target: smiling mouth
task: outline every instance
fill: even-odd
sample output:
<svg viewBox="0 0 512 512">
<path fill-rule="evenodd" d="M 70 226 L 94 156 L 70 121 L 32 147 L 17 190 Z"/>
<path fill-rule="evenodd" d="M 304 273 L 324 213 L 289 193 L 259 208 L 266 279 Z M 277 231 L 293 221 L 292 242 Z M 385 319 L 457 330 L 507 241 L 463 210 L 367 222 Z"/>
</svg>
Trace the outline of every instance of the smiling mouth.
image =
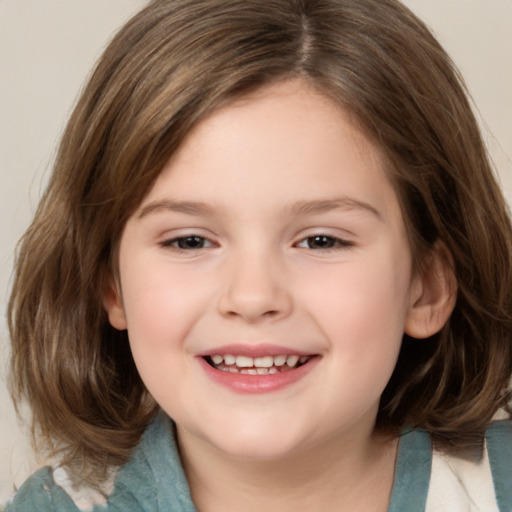
<svg viewBox="0 0 512 512">
<path fill-rule="evenodd" d="M 214 368 L 220 371 L 238 374 L 253 375 L 272 375 L 296 369 L 308 363 L 314 356 L 282 355 L 257 357 L 253 358 L 248 356 L 225 354 L 227 355 L 215 354 L 214 355 L 205 357 L 206 362 Z"/>
</svg>

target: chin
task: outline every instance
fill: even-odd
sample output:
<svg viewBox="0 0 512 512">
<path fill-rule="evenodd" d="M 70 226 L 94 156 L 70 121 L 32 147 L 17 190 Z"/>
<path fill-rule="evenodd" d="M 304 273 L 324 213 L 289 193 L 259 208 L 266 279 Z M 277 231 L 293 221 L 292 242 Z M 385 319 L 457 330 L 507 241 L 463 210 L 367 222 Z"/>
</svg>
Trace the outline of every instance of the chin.
<svg viewBox="0 0 512 512">
<path fill-rule="evenodd" d="M 245 439 L 232 440 L 228 443 L 223 443 L 216 446 L 221 450 L 232 458 L 255 462 L 262 461 L 268 461 L 284 459 L 298 450 L 301 445 L 299 443 L 289 442 L 291 440 L 265 439 L 243 438 Z"/>
<path fill-rule="evenodd" d="M 303 436 L 289 428 L 276 425 L 253 425 L 243 425 L 231 423 L 213 431 L 201 431 L 196 434 L 202 441 L 217 451 L 222 453 L 231 458 L 256 461 L 276 460 L 285 458 L 303 447 L 304 441 Z"/>
</svg>

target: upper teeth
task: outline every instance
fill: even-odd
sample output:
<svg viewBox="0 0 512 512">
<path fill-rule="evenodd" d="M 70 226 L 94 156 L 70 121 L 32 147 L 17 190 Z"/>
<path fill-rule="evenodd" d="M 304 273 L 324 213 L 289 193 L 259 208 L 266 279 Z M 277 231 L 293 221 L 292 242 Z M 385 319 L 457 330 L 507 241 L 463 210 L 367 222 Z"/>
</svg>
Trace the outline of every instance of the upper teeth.
<svg viewBox="0 0 512 512">
<path fill-rule="evenodd" d="M 260 368 L 270 368 L 274 366 L 280 367 L 286 364 L 291 367 L 295 366 L 299 361 L 302 363 L 306 362 L 310 357 L 306 356 L 290 355 L 268 356 L 258 357 L 254 358 L 240 355 L 237 356 L 229 354 L 224 355 L 216 354 L 211 357 L 214 364 L 218 365 L 224 362 L 227 365 L 235 365 L 240 368 L 249 368 L 253 367 Z"/>
</svg>

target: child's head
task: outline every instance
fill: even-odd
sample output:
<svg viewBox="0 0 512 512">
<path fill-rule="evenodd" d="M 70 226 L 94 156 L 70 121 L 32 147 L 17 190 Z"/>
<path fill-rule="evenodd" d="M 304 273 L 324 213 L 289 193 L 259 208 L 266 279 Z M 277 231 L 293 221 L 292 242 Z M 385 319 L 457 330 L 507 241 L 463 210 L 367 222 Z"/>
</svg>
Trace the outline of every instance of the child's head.
<svg viewBox="0 0 512 512">
<path fill-rule="evenodd" d="M 104 308 L 105 292 L 119 278 L 118 251 L 123 229 L 192 129 L 211 114 L 276 83 L 301 83 L 339 107 L 379 152 L 401 208 L 416 276 L 438 271 L 434 259 L 452 267 L 458 286 L 458 297 L 451 318 L 440 332 L 420 341 L 405 335 L 396 369 L 382 397 L 377 423 L 384 430 L 418 425 L 457 444 L 480 433 L 498 407 L 505 404 L 505 390 L 511 370 L 512 354 L 509 342 L 512 296 L 510 259 L 511 229 L 506 206 L 493 176 L 477 126 L 462 85 L 448 57 L 421 22 L 395 0 L 178 0 L 153 2 L 125 26 L 108 47 L 76 107 L 63 138 L 53 174 L 34 221 L 20 247 L 16 278 L 10 306 L 10 325 L 13 343 L 13 391 L 29 400 L 37 427 L 70 456 L 100 465 L 124 461 L 157 407 L 144 387 L 133 362 L 126 332 L 111 327 Z"/>
</svg>

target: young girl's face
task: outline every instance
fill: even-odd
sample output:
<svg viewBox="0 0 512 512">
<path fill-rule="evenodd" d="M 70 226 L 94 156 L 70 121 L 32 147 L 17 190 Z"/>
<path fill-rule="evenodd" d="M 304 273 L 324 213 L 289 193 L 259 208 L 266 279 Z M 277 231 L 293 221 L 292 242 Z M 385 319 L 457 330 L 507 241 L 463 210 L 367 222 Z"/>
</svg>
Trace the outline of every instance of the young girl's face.
<svg viewBox="0 0 512 512">
<path fill-rule="evenodd" d="M 411 254 L 397 197 L 384 169 L 378 149 L 351 123 L 349 116 L 330 100 L 296 80 L 270 86 L 215 112 L 190 133 L 125 227 L 119 247 L 119 288 L 107 294 L 106 305 L 113 326 L 128 330 L 133 355 L 143 381 L 158 403 L 176 422 L 182 439 L 232 455 L 258 458 L 281 457 L 305 449 L 371 435 L 382 392 L 391 374 L 421 286 L 412 275 Z"/>
</svg>

